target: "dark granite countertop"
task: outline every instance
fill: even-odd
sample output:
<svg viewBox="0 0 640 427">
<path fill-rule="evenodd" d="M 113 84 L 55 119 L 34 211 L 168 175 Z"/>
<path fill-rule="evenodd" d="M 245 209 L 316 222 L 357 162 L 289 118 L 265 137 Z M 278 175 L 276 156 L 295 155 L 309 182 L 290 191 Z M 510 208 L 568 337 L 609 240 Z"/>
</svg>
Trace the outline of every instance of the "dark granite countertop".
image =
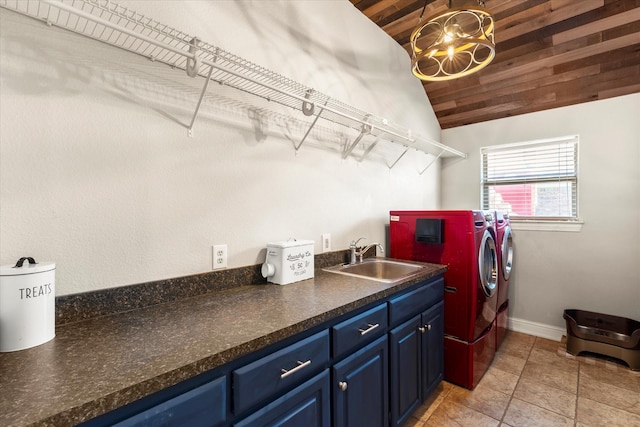
<svg viewBox="0 0 640 427">
<path fill-rule="evenodd" d="M 9 353 L 0 353 L 0 426 L 57 426 L 73 425 L 102 414 L 303 331 L 331 319 L 407 288 L 420 281 L 444 273 L 445 267 L 429 264 L 424 273 L 400 284 L 388 284 L 315 270 L 315 278 L 283 286 L 268 284 L 240 286 L 158 305 L 66 324 L 56 328 L 56 336 L 52 341 L 30 349 Z"/>
</svg>

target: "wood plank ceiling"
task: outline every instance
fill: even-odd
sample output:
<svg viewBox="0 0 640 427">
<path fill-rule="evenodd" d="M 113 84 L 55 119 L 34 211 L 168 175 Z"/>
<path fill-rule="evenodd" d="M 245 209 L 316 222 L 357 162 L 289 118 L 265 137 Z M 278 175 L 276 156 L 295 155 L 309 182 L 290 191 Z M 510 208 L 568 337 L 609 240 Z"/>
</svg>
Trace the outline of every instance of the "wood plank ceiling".
<svg viewBox="0 0 640 427">
<path fill-rule="evenodd" d="M 485 4 L 496 20 L 496 56 L 490 65 L 475 74 L 445 82 L 422 82 L 425 90 L 443 129 L 633 93 L 640 92 L 640 0 L 486 0 Z M 418 21 L 425 4 L 425 0 L 350 0 L 361 12 L 386 32 L 410 53 L 409 38 Z M 449 0 L 428 1 L 423 20 L 448 8 Z M 454 7 L 469 3 L 453 1 Z"/>
</svg>

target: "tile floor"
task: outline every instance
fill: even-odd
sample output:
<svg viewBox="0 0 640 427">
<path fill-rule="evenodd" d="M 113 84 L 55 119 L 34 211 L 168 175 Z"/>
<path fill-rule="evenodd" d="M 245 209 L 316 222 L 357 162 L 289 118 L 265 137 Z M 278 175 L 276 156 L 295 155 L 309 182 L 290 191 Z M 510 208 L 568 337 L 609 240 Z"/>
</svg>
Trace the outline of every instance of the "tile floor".
<svg viewBox="0 0 640 427">
<path fill-rule="evenodd" d="M 640 372 L 633 372 L 624 365 L 603 358 L 585 357 L 574 357 L 566 353 L 562 343 L 510 331 L 490 367 L 473 392 L 444 381 L 427 401 L 415 413 L 404 427 L 459 426 L 486 427 L 493 426 L 574 426 L 579 427 L 640 426 Z"/>
</svg>

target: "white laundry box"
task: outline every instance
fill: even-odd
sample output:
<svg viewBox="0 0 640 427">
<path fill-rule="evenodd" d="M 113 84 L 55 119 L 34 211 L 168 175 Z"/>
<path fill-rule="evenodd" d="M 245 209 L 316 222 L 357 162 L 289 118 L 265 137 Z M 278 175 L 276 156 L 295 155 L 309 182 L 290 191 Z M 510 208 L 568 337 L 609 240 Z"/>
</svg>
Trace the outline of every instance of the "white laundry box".
<svg viewBox="0 0 640 427">
<path fill-rule="evenodd" d="M 314 277 L 314 241 L 310 240 L 292 240 L 290 241 L 276 242 L 268 243 L 266 258 L 261 270 L 263 277 L 267 278 L 268 282 L 284 285 L 308 279 Z"/>
</svg>

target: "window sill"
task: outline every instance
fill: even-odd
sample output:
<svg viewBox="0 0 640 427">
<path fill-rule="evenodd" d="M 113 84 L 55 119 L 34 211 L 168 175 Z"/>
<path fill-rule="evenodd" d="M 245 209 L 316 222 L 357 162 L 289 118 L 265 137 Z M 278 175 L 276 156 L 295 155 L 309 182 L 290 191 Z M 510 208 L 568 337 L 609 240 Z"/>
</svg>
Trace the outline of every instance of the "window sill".
<svg viewBox="0 0 640 427">
<path fill-rule="evenodd" d="M 580 232 L 584 221 L 544 221 L 542 220 L 538 221 L 532 220 L 526 221 L 520 221 L 511 219 L 510 224 L 512 229 L 516 231 L 520 230 L 529 231 L 542 231 L 565 232 Z"/>
</svg>

